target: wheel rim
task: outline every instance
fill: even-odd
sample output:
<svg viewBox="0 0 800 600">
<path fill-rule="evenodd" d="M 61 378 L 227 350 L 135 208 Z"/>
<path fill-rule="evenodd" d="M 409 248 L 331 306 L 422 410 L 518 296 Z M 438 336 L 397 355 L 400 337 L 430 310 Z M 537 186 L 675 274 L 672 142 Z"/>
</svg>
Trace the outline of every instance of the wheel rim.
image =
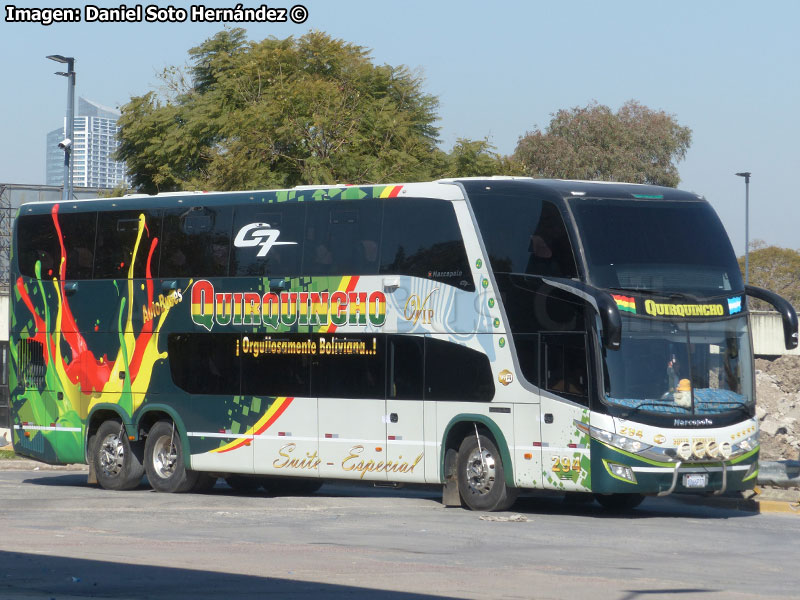
<svg viewBox="0 0 800 600">
<path fill-rule="evenodd" d="M 485 448 L 481 452 L 476 448 L 469 456 L 466 466 L 466 477 L 470 490 L 475 494 L 484 495 L 489 493 L 494 486 L 496 470 L 496 465 L 494 456 Z"/>
<path fill-rule="evenodd" d="M 118 434 L 109 434 L 100 442 L 99 454 L 100 466 L 103 473 L 109 477 L 118 477 L 123 470 L 125 457 L 124 445 Z"/>
<path fill-rule="evenodd" d="M 155 443 L 153 449 L 153 465 L 155 473 L 160 477 L 164 479 L 168 479 L 174 475 L 176 468 L 178 455 L 176 446 L 171 440 L 170 436 L 161 436 Z"/>
</svg>

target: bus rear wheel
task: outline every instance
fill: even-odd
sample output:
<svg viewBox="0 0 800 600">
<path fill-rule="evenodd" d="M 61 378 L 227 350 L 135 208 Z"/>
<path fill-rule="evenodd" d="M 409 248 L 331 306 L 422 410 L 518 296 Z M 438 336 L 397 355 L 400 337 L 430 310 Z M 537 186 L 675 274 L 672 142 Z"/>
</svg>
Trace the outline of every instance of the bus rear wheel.
<svg viewBox="0 0 800 600">
<path fill-rule="evenodd" d="M 458 483 L 460 495 L 465 505 L 472 510 L 481 511 L 500 511 L 509 509 L 517 499 L 518 488 L 506 486 L 504 468 L 500 454 L 494 442 L 487 435 L 468 435 L 463 441 L 458 452 Z"/>
<path fill-rule="evenodd" d="M 128 438 L 123 424 L 115 420 L 102 422 L 97 432 L 90 440 L 90 453 L 98 483 L 105 489 L 114 490 L 130 490 L 138 487 L 144 474 L 144 467 L 142 463 L 142 450 L 141 443 L 131 443 Z"/>
<path fill-rule="evenodd" d="M 145 467 L 148 480 L 153 489 L 158 492 L 177 493 L 188 492 L 196 486 L 201 473 L 185 469 L 184 453 L 179 433 L 173 423 L 169 421 L 159 421 L 153 425 L 148 434 L 145 446 Z"/>
</svg>

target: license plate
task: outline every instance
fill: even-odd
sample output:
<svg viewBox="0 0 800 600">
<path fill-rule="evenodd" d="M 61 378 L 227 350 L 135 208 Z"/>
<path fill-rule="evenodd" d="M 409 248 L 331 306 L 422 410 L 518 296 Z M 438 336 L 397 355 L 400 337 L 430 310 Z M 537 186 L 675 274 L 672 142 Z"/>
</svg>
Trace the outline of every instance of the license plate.
<svg viewBox="0 0 800 600">
<path fill-rule="evenodd" d="M 685 474 L 683 478 L 683 484 L 685 488 L 703 488 L 707 487 L 708 483 L 708 474 Z"/>
</svg>

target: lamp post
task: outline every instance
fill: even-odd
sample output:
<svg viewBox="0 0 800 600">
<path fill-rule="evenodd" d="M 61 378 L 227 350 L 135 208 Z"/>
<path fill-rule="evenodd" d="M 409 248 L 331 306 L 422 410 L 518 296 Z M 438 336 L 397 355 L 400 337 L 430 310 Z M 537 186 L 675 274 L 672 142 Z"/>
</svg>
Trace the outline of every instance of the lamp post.
<svg viewBox="0 0 800 600">
<path fill-rule="evenodd" d="M 745 252 L 745 284 L 749 286 L 749 184 L 751 173 L 749 172 L 740 172 L 735 174 L 743 178 L 744 176 L 746 188 L 746 204 L 745 227 L 745 241 L 746 245 Z"/>
<path fill-rule="evenodd" d="M 71 157 L 73 141 L 74 113 L 74 96 L 76 75 L 74 69 L 75 58 L 71 57 L 65 57 L 61 55 L 49 55 L 47 58 L 56 62 L 62 63 L 67 65 L 67 71 L 54 73 L 68 78 L 67 97 L 67 111 L 66 116 L 65 139 L 58 145 L 65 152 L 64 165 L 64 182 L 62 194 L 62 200 L 71 200 L 73 193 L 73 185 L 71 162 Z"/>
</svg>

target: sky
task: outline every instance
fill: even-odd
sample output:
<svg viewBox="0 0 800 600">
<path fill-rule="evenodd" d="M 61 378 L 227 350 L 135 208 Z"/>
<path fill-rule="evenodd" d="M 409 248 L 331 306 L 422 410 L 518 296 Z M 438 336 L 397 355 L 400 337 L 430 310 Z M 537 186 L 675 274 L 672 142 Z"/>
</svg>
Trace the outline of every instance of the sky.
<svg viewBox="0 0 800 600">
<path fill-rule="evenodd" d="M 742 1 L 738 0 L 594 0 L 462 1 L 440 0 L 277 0 L 269 7 L 290 9 L 299 1 L 308 11 L 305 23 L 206 23 L 88 22 L 51 24 L 9 22 L 7 3 L 0 24 L 0 63 L 3 73 L 0 102 L 0 182 L 42 184 L 45 180 L 45 133 L 62 125 L 66 108 L 66 79 L 52 74 L 62 66 L 45 58 L 52 53 L 76 57 L 76 95 L 117 108 L 133 97 L 159 89 L 158 74 L 166 67 L 187 65 L 187 51 L 227 26 L 244 26 L 251 40 L 297 36 L 313 29 L 370 49 L 375 64 L 406 65 L 425 78 L 424 89 L 439 98 L 440 147 L 448 152 L 458 138 L 488 139 L 501 154 L 512 154 L 521 135 L 538 128 L 544 130 L 556 111 L 597 102 L 616 110 L 629 99 L 671 114 L 694 133 L 688 154 L 678 165 L 682 188 L 705 195 L 719 214 L 739 255 L 745 248 L 745 184 L 736 172 L 751 171 L 749 239 L 800 250 L 800 199 L 790 183 L 800 170 L 800 2 L 793 0 Z M 86 3 L 68 1 L 60 4 L 13 3 L 17 8 L 76 7 L 84 18 Z M 190 3 L 153 1 L 152 6 L 189 8 Z M 209 1 L 204 7 L 233 8 L 237 2 Z M 95 2 L 96 7 L 119 7 L 121 3 Z M 245 7 L 258 7 L 260 2 L 242 2 Z"/>
</svg>

